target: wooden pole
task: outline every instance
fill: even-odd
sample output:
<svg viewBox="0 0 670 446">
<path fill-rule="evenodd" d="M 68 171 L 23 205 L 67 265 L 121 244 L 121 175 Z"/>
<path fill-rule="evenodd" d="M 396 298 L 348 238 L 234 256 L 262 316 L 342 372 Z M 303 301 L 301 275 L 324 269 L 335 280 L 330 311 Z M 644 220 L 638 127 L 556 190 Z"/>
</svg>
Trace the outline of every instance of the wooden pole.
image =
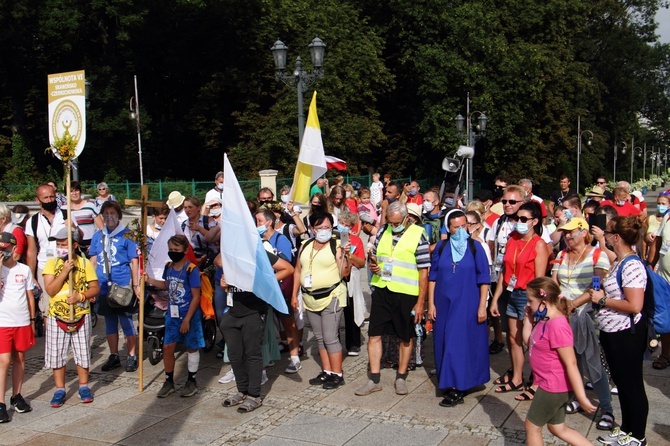
<svg viewBox="0 0 670 446">
<path fill-rule="evenodd" d="M 71 201 L 70 197 L 71 183 L 71 166 L 68 161 L 65 165 L 67 204 L 67 225 L 68 247 L 68 260 L 75 260 L 73 249 L 73 243 L 71 230 L 72 226 Z M 74 291 L 75 284 L 74 281 L 74 268 L 69 273 L 69 278 L 68 276 L 70 293 Z M 74 323 L 74 305 L 70 303 L 70 321 Z"/>
</svg>

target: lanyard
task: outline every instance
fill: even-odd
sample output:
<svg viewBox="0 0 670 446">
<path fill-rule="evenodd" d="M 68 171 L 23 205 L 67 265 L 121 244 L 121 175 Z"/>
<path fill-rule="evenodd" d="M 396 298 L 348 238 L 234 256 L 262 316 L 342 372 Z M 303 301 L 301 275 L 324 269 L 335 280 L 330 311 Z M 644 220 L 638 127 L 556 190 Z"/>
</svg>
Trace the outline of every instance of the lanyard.
<svg viewBox="0 0 670 446">
<path fill-rule="evenodd" d="M 518 252 L 518 245 L 515 249 L 515 253 L 513 261 L 513 271 L 514 275 L 518 277 L 516 273 L 517 273 L 516 268 L 518 256 L 520 256 L 528 245 L 534 238 L 534 236 L 529 239 L 521 250 L 522 251 Z"/>
<path fill-rule="evenodd" d="M 574 271 L 583 258 L 584 255 L 588 246 L 587 244 L 583 249 L 578 258 L 576 262 L 574 263 L 572 268 L 570 268 L 570 262 L 569 253 L 570 252 L 566 253 L 567 261 L 567 280 L 566 284 L 569 284 L 571 280 L 572 275 Z"/>
</svg>

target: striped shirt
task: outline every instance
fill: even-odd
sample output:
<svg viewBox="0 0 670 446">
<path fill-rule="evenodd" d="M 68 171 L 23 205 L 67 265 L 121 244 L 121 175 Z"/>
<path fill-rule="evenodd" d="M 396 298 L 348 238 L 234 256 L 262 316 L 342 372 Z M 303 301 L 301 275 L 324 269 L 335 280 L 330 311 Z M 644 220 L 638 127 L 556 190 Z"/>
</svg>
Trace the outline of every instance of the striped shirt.
<svg viewBox="0 0 670 446">
<path fill-rule="evenodd" d="M 597 249 L 592 247 L 587 247 L 588 252 L 585 251 L 583 255 L 576 265 L 569 261 L 567 257 L 566 251 L 561 251 L 558 255 L 552 269 L 552 274 L 558 272 L 557 277 L 562 293 L 567 299 L 572 300 L 576 299 L 587 290 L 592 283 L 592 279 L 595 274 L 595 269 L 600 269 L 608 272 L 610 265 L 607 255 L 601 252 L 597 260 L 594 257 Z"/>
<path fill-rule="evenodd" d="M 83 240 L 90 240 L 97 229 L 95 225 L 95 218 L 98 214 L 95 205 L 92 201 L 88 201 L 79 209 L 71 209 L 71 213 L 74 220 L 83 233 Z"/>
</svg>

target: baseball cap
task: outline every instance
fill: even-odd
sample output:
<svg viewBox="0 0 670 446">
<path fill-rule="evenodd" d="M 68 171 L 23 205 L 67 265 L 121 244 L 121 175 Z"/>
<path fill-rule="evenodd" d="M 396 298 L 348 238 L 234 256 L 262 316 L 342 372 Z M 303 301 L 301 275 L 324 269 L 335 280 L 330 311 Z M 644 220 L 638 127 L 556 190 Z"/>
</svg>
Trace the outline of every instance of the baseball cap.
<svg viewBox="0 0 670 446">
<path fill-rule="evenodd" d="M 1 232 L 0 235 L 0 248 L 5 248 L 11 245 L 16 245 L 17 241 L 13 234 L 12 234 L 8 232 Z"/>
<path fill-rule="evenodd" d="M 556 229 L 558 230 L 571 231 L 575 229 L 584 229 L 589 230 L 589 225 L 584 218 L 574 217 L 568 222 L 563 226 Z"/>
<path fill-rule="evenodd" d="M 55 235 L 48 238 L 49 241 L 63 240 L 68 238 L 68 231 L 67 227 L 62 227 Z M 73 242 L 81 242 L 81 234 L 78 228 L 72 227 L 72 238 Z"/>
</svg>

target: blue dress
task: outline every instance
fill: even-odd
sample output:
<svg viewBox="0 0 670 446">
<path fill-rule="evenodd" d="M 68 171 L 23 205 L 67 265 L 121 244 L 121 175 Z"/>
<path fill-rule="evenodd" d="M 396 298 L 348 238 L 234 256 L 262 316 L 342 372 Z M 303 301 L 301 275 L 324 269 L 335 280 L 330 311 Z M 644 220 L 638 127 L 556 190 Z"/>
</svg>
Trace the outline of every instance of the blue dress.
<svg viewBox="0 0 670 446">
<path fill-rule="evenodd" d="M 434 328 L 434 351 L 439 389 L 453 388 L 462 391 L 487 383 L 490 379 L 488 340 L 488 327 L 486 322 L 478 324 L 477 315 L 480 299 L 479 285 L 490 284 L 490 272 L 487 257 L 479 241 L 474 241 L 476 248 L 474 257 L 468 242 L 464 256 L 458 263 L 454 264 L 450 245 L 448 241 L 440 254 L 440 245 L 446 242 L 440 242 L 434 251 L 429 276 L 429 281 L 435 281 L 434 301 L 437 313 Z"/>
</svg>

